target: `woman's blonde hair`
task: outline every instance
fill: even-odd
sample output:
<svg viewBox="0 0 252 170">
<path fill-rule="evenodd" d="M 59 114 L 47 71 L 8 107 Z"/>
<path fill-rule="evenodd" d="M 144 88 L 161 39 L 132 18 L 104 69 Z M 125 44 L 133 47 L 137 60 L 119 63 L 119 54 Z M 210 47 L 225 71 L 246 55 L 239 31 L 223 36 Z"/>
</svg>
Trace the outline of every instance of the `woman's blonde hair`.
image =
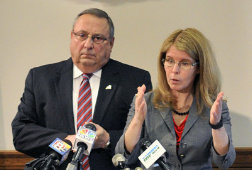
<svg viewBox="0 0 252 170">
<path fill-rule="evenodd" d="M 154 91 L 154 95 L 153 102 L 156 108 L 172 107 L 176 103 L 176 99 L 171 95 L 170 88 L 167 82 L 166 75 L 163 64 L 162 59 L 165 58 L 167 52 L 173 44 L 178 50 L 184 51 L 191 56 L 198 63 L 199 74 L 195 77 L 193 93 L 196 98 L 198 113 L 201 113 L 205 105 L 206 106 L 211 107 L 217 95 L 220 91 L 221 85 L 219 69 L 215 58 L 213 53 L 209 42 L 205 36 L 200 32 L 196 29 L 192 28 L 188 28 L 183 30 L 181 29 L 175 31 L 164 41 L 159 54 L 158 59 L 158 86 Z"/>
</svg>

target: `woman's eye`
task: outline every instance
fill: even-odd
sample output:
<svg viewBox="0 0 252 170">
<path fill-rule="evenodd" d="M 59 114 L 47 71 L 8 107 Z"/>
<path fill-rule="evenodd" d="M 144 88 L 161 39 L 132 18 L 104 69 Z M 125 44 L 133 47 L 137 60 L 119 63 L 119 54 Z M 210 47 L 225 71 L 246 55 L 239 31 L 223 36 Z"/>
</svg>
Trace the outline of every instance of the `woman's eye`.
<svg viewBox="0 0 252 170">
<path fill-rule="evenodd" d="M 185 66 L 187 66 L 191 64 L 188 62 L 182 62 L 181 64 Z"/>
<path fill-rule="evenodd" d="M 174 63 L 174 60 L 170 59 L 168 59 L 166 60 L 170 63 Z"/>
</svg>

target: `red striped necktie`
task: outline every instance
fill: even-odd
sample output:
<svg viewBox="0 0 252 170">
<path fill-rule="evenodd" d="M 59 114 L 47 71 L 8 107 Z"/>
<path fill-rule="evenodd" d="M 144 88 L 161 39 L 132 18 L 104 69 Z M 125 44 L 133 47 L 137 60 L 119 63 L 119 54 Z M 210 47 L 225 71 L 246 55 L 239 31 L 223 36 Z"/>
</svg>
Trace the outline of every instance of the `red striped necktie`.
<svg viewBox="0 0 252 170">
<path fill-rule="evenodd" d="M 82 75 L 83 79 L 80 86 L 79 93 L 78 102 L 77 121 L 77 129 L 78 131 L 79 127 L 84 125 L 86 121 L 87 122 L 92 122 L 92 99 L 91 90 L 89 82 L 90 77 L 91 79 L 92 74 L 85 74 L 83 73 Z M 88 157 L 89 156 L 83 155 L 84 156 L 82 160 L 81 167 L 81 169 L 88 170 L 90 169 Z"/>
</svg>

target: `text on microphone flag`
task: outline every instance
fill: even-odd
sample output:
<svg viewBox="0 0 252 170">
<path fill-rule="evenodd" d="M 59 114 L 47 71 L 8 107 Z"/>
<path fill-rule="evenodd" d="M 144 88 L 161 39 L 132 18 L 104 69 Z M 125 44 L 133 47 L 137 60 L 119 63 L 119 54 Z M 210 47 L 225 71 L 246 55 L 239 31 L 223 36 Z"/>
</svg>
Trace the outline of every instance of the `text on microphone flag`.
<svg viewBox="0 0 252 170">
<path fill-rule="evenodd" d="M 138 158 L 145 167 L 147 169 L 152 165 L 156 162 L 155 161 L 159 159 L 166 151 L 163 146 L 162 146 L 158 140 L 156 140 L 139 156 Z"/>
</svg>

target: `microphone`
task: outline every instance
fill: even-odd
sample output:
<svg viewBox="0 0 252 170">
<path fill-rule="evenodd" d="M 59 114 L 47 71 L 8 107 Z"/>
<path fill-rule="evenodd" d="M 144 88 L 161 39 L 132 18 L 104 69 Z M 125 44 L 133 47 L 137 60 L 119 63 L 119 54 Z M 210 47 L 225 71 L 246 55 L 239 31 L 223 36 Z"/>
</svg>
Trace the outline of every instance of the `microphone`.
<svg viewBox="0 0 252 170">
<path fill-rule="evenodd" d="M 135 170 L 142 170 L 144 169 L 140 167 L 136 167 Z"/>
<path fill-rule="evenodd" d="M 114 166 L 120 169 L 124 169 L 126 166 L 125 161 L 126 161 L 125 157 L 121 154 L 115 154 L 112 159 L 112 162 Z"/>
<path fill-rule="evenodd" d="M 164 157 L 162 155 L 166 152 L 162 145 L 156 140 L 151 144 L 150 140 L 144 139 L 140 141 L 141 148 L 145 150 L 142 154 L 138 157 L 142 164 L 148 169 L 152 164 L 156 163 L 164 170 L 169 170 L 169 169 L 168 165 L 164 162 Z"/>
<path fill-rule="evenodd" d="M 27 163 L 25 169 L 35 169 L 48 170 L 52 168 L 55 168 L 55 166 L 58 166 L 62 164 L 67 158 L 72 146 L 70 141 L 65 139 L 66 140 L 62 140 L 58 138 L 56 138 L 49 146 L 49 150 L 50 151 L 46 152 L 50 154 L 44 154 L 41 157 L 31 161 Z"/>
<path fill-rule="evenodd" d="M 59 165 L 61 165 L 67 158 L 71 149 L 72 145 L 70 141 L 65 139 L 63 140 L 62 140 L 58 138 L 56 138 L 49 146 L 51 149 L 50 154 L 52 158 L 56 158 L 56 160 L 59 160 Z"/>
<path fill-rule="evenodd" d="M 80 127 L 77 133 L 75 141 L 73 150 L 76 151 L 73 156 L 72 160 L 68 165 L 66 169 L 67 170 L 77 170 L 79 162 L 81 161 L 82 157 L 83 154 L 88 155 L 89 155 L 93 146 L 96 135 L 96 129 L 95 125 L 88 123 L 90 124 L 85 124 L 85 125 Z"/>
<path fill-rule="evenodd" d="M 85 155 L 89 155 L 93 146 L 96 135 L 96 129 L 95 125 L 94 125 L 90 123 L 89 124 L 85 124 L 85 125 L 80 127 L 77 133 L 75 141 L 73 150 L 76 151 L 79 147 L 78 148 L 78 143 L 85 143 L 83 144 L 81 145 L 86 145 L 86 149 L 85 147 L 84 152 Z"/>
<path fill-rule="evenodd" d="M 57 138 L 49 145 L 50 149 L 49 156 L 48 155 L 45 159 L 45 161 L 42 165 L 42 170 L 48 170 L 52 168 L 50 167 L 58 166 L 64 162 L 66 160 L 71 149 L 71 142 L 67 140 L 65 140 L 66 142 L 58 138 Z"/>
<path fill-rule="evenodd" d="M 127 165 L 126 161 L 127 163 L 127 161 L 125 157 L 121 154 L 115 154 L 112 159 L 112 162 L 115 167 L 120 169 L 123 170 L 131 170 Z M 141 167 L 137 167 L 133 170 L 143 170 Z"/>
</svg>

